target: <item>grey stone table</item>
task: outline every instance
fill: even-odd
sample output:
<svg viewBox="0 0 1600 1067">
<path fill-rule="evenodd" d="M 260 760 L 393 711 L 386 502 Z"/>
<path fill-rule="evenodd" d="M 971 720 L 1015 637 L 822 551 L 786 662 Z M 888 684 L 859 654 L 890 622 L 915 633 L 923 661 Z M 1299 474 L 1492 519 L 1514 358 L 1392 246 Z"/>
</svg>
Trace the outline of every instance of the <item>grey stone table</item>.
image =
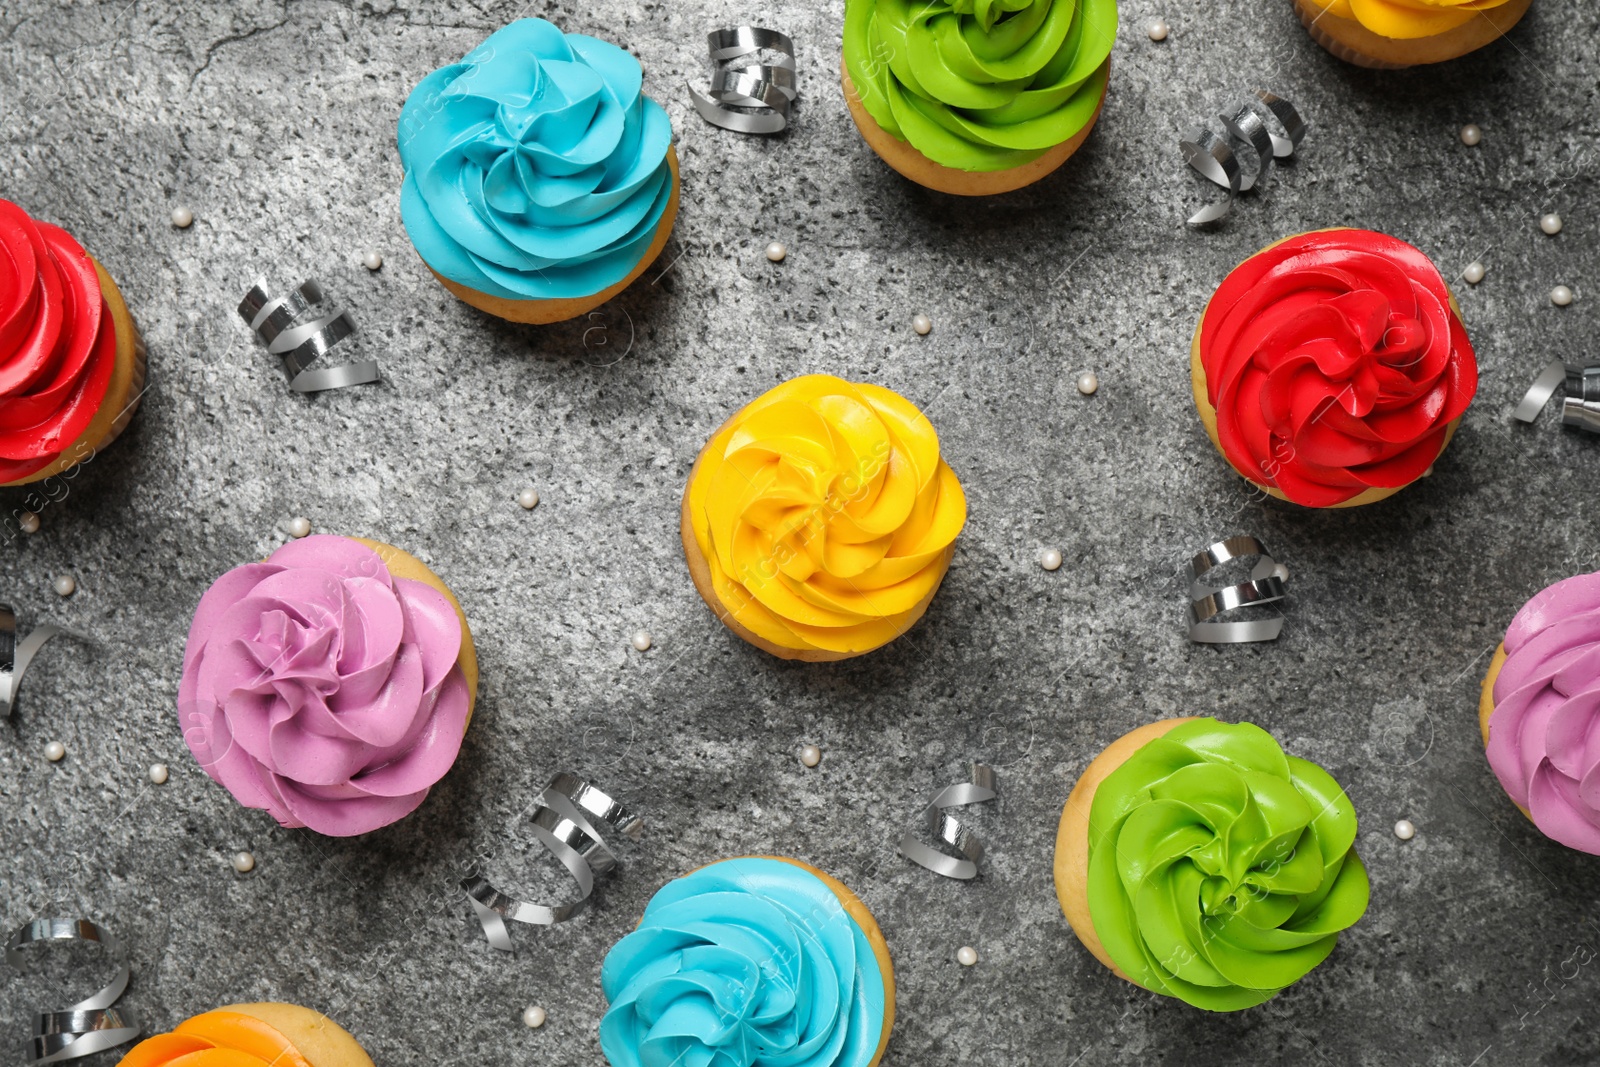
<svg viewBox="0 0 1600 1067">
<path fill-rule="evenodd" d="M 790 853 L 837 873 L 877 911 L 897 960 L 899 1017 L 885 1064 L 1580 1064 L 1597 1060 L 1597 860 L 1544 841 L 1497 790 L 1476 737 L 1475 701 L 1488 654 L 1525 598 L 1552 581 L 1600 566 L 1600 441 L 1508 417 L 1525 384 L 1550 355 L 1593 356 L 1597 8 L 1583 0 L 1541 0 L 1513 38 L 1442 69 L 1376 75 L 1340 65 L 1308 40 L 1286 0 L 1188 0 L 1126 5 L 1103 121 L 1079 157 L 1036 188 L 974 204 L 920 191 L 888 172 L 854 132 L 837 82 L 842 4 L 780 0 L 766 12 L 703 0 L 529 4 L 7 0 L 0 15 L 0 193 L 79 236 L 119 280 L 149 342 L 153 385 L 127 437 L 80 472 L 31 537 L 15 531 L 23 493 L 1 492 L 0 600 L 95 635 L 96 646 L 50 645 L 0 734 L 0 916 L 7 927 L 51 911 L 100 917 L 128 942 L 135 978 L 124 1003 L 152 1031 L 227 1001 L 287 998 L 333 1013 L 385 1064 L 598 1063 L 599 962 L 666 879 L 729 853 Z M 297 514 L 322 531 L 373 536 L 415 551 L 453 585 L 471 618 L 484 668 L 481 700 L 458 765 L 413 818 L 359 840 L 324 839 L 238 807 L 187 755 L 173 711 L 184 637 L 196 600 L 218 574 L 280 545 Z M 1356 800 L 1373 904 L 1323 967 L 1267 1006 L 1222 1016 L 1155 999 L 1105 973 L 1062 921 L 1049 875 L 1056 818 L 1076 775 L 1103 745 L 1139 723 L 1178 713 L 1253 720 L 1332 772 Z M 395 118 L 412 85 L 524 13 L 629 44 L 672 118 L 683 159 L 684 210 L 662 263 L 592 322 L 524 329 L 488 319 L 447 296 L 412 253 L 399 222 Z M 1197 314 L 1228 268 L 1279 236 L 1338 223 L 1384 229 L 1420 245 L 1452 276 L 1481 259 L 1487 280 L 1457 287 L 1484 371 L 1479 399 L 1433 477 L 1383 506 L 1321 515 L 1257 499 L 1212 451 L 1191 408 L 1186 348 Z M 732 638 L 694 594 L 677 539 L 678 496 L 700 443 L 733 408 L 781 380 L 814 370 L 886 384 L 926 406 L 972 506 L 949 577 L 923 623 L 885 651 L 838 666 L 782 664 Z M 583 770 L 648 814 L 645 834 L 583 919 L 553 930 L 518 929 L 516 958 L 492 953 L 453 883 L 474 854 L 516 879 L 537 860 L 512 822 L 555 769 Z M 1175 135 L 1259 83 L 1295 100 L 1315 125 L 1301 157 L 1212 235 L 1182 225 L 1200 193 L 1182 169 Z M 364 328 L 361 351 L 383 361 L 382 385 L 300 397 L 232 311 L 260 271 L 319 279 Z M 1217 649 L 1185 642 L 1178 563 L 1212 538 L 1256 533 L 1294 572 L 1288 627 L 1277 644 Z M 801 101 L 787 137 L 747 139 L 709 128 L 688 108 L 684 80 L 704 77 L 706 29 L 759 18 L 799 41 Z M 946 882 L 898 858 L 893 841 L 931 790 L 962 778 L 972 757 L 999 766 L 1001 801 L 974 816 L 991 848 L 982 879 Z M 17 1046 L 66 965 L 0 981 L 0 1045 Z M 795 758 L 806 741 L 826 752 L 814 771 Z M 537 1032 L 518 1019 L 535 1002 L 550 1014 Z M 1553 239 L 1536 222 L 1553 208 L 1567 223 Z M 1174 29 L 1159 45 L 1144 30 L 1160 14 Z M 1088 399 L 1072 383 L 1087 368 L 1102 384 Z M 1035 561 L 1050 546 L 1068 561 L 1052 574 Z M 1576 289 L 1573 307 L 1550 306 L 1556 283 Z M 229 865 L 240 848 L 258 859 L 247 876 Z M 774 238 L 791 249 L 781 265 L 761 255 Z M 527 485 L 543 497 L 532 512 L 513 499 Z"/>
</svg>

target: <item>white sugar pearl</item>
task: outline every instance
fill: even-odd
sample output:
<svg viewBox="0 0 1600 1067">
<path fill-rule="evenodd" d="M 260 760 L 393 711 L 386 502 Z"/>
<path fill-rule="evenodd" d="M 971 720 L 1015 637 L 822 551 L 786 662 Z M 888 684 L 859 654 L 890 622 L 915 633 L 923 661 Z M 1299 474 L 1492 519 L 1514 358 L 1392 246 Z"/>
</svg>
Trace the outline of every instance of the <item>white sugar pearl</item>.
<svg viewBox="0 0 1600 1067">
<path fill-rule="evenodd" d="M 1463 276 L 1465 281 L 1472 285 L 1476 285 L 1483 281 L 1486 274 L 1486 269 L 1481 262 L 1475 261 L 1467 266 L 1463 272 Z"/>
<path fill-rule="evenodd" d="M 304 517 L 294 517 L 289 522 L 287 528 L 290 535 L 295 538 L 304 538 L 310 534 L 312 528 L 309 519 Z"/>
<path fill-rule="evenodd" d="M 924 314 L 917 314 L 913 316 L 912 323 L 913 330 L 918 334 L 925 336 L 931 332 L 933 325 L 930 317 Z"/>
<path fill-rule="evenodd" d="M 1545 234 L 1553 236 L 1560 233 L 1563 227 L 1562 219 L 1558 214 L 1550 213 L 1541 217 L 1539 225 L 1541 229 Z"/>
<path fill-rule="evenodd" d="M 54 592 L 63 597 L 67 597 L 73 595 L 77 588 L 75 580 L 71 575 L 63 575 L 56 578 L 53 583 Z"/>
<path fill-rule="evenodd" d="M 537 1029 L 543 1026 L 547 1019 L 547 1012 L 540 1006 L 535 1005 L 527 1007 L 522 1014 L 522 1020 L 525 1026 L 531 1029 Z"/>
<path fill-rule="evenodd" d="M 1098 378 L 1092 371 L 1081 374 L 1076 380 L 1076 387 L 1081 394 L 1086 396 L 1094 394 L 1098 388 Z"/>
<path fill-rule="evenodd" d="M 1482 131 L 1476 124 L 1468 124 L 1461 127 L 1459 135 L 1462 143 L 1468 146 L 1477 146 L 1482 141 Z"/>
<path fill-rule="evenodd" d="M 378 271 L 383 265 L 382 255 L 375 251 L 372 251 L 365 254 L 362 261 L 364 266 L 370 271 Z"/>
<path fill-rule="evenodd" d="M 1396 822 L 1394 826 L 1394 833 L 1397 838 L 1403 841 L 1411 840 L 1415 836 L 1416 830 L 1415 826 L 1408 820 L 1401 820 Z"/>
<path fill-rule="evenodd" d="M 1158 18 L 1149 23 L 1147 31 L 1150 39 L 1157 42 L 1164 41 L 1170 35 L 1170 25 L 1163 19 Z"/>
<path fill-rule="evenodd" d="M 814 768 L 819 764 L 822 757 L 822 752 L 819 746 L 812 744 L 806 744 L 801 748 L 799 757 L 802 764 L 809 768 Z"/>
<path fill-rule="evenodd" d="M 641 652 L 649 650 L 652 646 L 653 640 L 651 634 L 641 629 L 633 634 L 631 640 L 632 646 L 637 650 Z"/>
<path fill-rule="evenodd" d="M 171 215 L 171 222 L 174 227 L 181 229 L 185 229 L 191 226 L 194 220 L 194 213 L 186 207 L 179 207 L 172 210 Z"/>
<path fill-rule="evenodd" d="M 232 857 L 232 866 L 239 874 L 247 873 L 253 870 L 256 862 L 253 854 L 248 851 L 239 851 Z"/>
<path fill-rule="evenodd" d="M 1567 285 L 1558 285 L 1551 291 L 1550 298 L 1552 304 L 1561 307 L 1569 306 L 1574 301 L 1574 292 Z"/>
<path fill-rule="evenodd" d="M 787 252 L 786 248 L 782 243 L 774 241 L 768 244 L 765 249 L 766 258 L 773 263 L 781 262 L 786 258 Z"/>
<path fill-rule="evenodd" d="M 22 532 L 30 534 L 35 533 L 40 529 L 40 520 L 37 514 L 30 512 L 25 512 L 19 518 L 19 525 Z"/>
<path fill-rule="evenodd" d="M 1432 477 L 1435 472 L 1435 468 L 1434 465 L 1430 465 L 1423 473 L 1422 477 L 1427 478 Z"/>
<path fill-rule="evenodd" d="M 148 770 L 148 775 L 151 782 L 158 785 L 165 784 L 169 778 L 169 769 L 166 764 L 157 763 L 150 766 Z"/>
<path fill-rule="evenodd" d="M 540 501 L 539 493 L 534 489 L 530 487 L 522 490 L 518 493 L 516 498 L 517 502 L 523 509 L 530 510 L 537 506 Z"/>
<path fill-rule="evenodd" d="M 974 966 L 978 961 L 978 954 L 974 947 L 968 946 L 962 946 L 957 953 L 957 960 L 962 966 L 967 967 Z"/>
<path fill-rule="evenodd" d="M 1042 552 L 1039 559 L 1040 566 L 1047 571 L 1056 571 L 1062 566 L 1063 560 L 1062 552 L 1053 548 Z"/>
<path fill-rule="evenodd" d="M 44 753 L 46 759 L 52 762 L 58 762 L 63 759 L 66 754 L 66 750 L 64 744 L 58 741 L 51 741 L 45 746 Z"/>
</svg>

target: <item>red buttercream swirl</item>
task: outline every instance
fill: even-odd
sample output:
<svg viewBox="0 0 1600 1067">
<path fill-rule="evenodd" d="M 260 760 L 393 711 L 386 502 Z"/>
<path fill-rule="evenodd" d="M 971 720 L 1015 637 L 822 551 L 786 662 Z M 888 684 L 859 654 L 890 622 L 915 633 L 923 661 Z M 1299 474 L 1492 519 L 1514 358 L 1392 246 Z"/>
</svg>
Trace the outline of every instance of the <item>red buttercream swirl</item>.
<svg viewBox="0 0 1600 1067">
<path fill-rule="evenodd" d="M 85 250 L 62 229 L 32 219 L 15 204 L 0 199 L 0 485 L 24 478 L 50 465 L 88 428 L 104 399 L 115 366 L 117 341 L 113 321 L 100 287 L 95 265 Z"/>
<path fill-rule="evenodd" d="M 1198 347 L 1223 453 L 1249 480 L 1278 488 L 1289 500 L 1308 506 L 1329 508 L 1373 488 L 1400 488 L 1421 477 L 1443 449 L 1452 422 L 1463 414 L 1476 392 L 1478 376 L 1474 352 L 1439 271 L 1421 251 L 1391 236 L 1364 230 L 1342 229 L 1298 235 L 1255 255 L 1231 273 L 1208 303 Z"/>
</svg>

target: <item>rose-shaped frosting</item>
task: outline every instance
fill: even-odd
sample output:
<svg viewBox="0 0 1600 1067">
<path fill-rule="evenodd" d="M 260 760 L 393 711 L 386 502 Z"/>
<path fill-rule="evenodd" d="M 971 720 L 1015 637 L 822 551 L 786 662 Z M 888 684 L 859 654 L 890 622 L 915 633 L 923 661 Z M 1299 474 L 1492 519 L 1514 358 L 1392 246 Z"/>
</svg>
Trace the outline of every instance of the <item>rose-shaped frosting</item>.
<svg viewBox="0 0 1600 1067">
<path fill-rule="evenodd" d="M 605 959 L 600 980 L 610 1006 L 600 1025 L 601 1050 L 614 1067 L 867 1067 L 878 1054 L 885 1013 L 885 982 L 868 937 L 828 885 L 804 868 L 778 860 L 757 858 L 721 861 L 670 882 L 652 898 L 637 929 L 616 944 Z"/>
<path fill-rule="evenodd" d="M 243 565 L 223 575 L 202 597 L 189 633 L 179 694 L 180 718 L 186 741 L 206 772 L 248 807 L 265 809 L 282 824 L 340 837 L 361 834 L 389 824 L 412 812 L 455 762 L 472 702 L 469 687 L 458 661 L 464 629 L 449 598 L 424 582 L 392 576 L 378 553 L 351 538 L 318 535 L 287 543 L 264 562 Z"/>
<path fill-rule="evenodd" d="M 1078 134 L 1093 120 L 1105 91 L 1118 19 L 1114 0 L 846 0 L 843 60 L 863 107 L 882 128 L 940 165 L 967 171 L 1007 170 L 1027 163 Z"/>
<path fill-rule="evenodd" d="M 1504 6 L 1510 0 L 1310 0 L 1330 15 L 1357 21 L 1365 28 L 1381 36 L 1396 39 L 1412 39 L 1433 36 L 1458 28 L 1473 19 L 1479 12 Z"/>
<path fill-rule="evenodd" d="M 55 226 L 34 220 L 14 204 L 0 199 L 0 484 L 17 481 L 49 466 L 88 429 L 106 394 L 116 362 L 116 333 L 91 257 L 73 238 Z"/>
<path fill-rule="evenodd" d="M 1294 502 L 1313 507 L 1333 507 L 1374 488 L 1398 488 L 1417 480 L 1436 459 L 1476 392 L 1478 377 L 1474 353 L 1443 278 L 1424 254 L 1403 241 L 1371 231 L 1340 229 L 1299 235 L 1256 254 L 1232 272 L 1209 301 L 1196 343 L 1221 450 L 1236 469 L 1251 481 L 1276 488 Z"/>
<path fill-rule="evenodd" d="M 313 1067 L 308 1060 L 283 1033 L 254 1016 L 224 1009 L 198 1015 L 182 1023 L 173 1032 L 151 1036 L 132 1048 L 118 1063 L 117 1067 L 263 1067 Z"/>
<path fill-rule="evenodd" d="M 849 653 L 871 650 L 895 638 L 919 617 L 942 580 L 966 516 L 965 497 L 954 473 L 940 457 L 938 438 L 928 420 L 908 400 L 882 387 L 816 374 L 793 379 L 769 391 L 736 414 L 708 441 L 691 475 L 685 505 L 698 547 L 708 564 L 717 598 L 740 625 L 779 647 Z"/>
<path fill-rule="evenodd" d="M 1506 657 L 1493 684 L 1494 709 L 1489 722 L 1488 759 L 1495 774 L 1514 802 L 1527 811 L 1540 831 L 1557 842 L 1600 856 L 1600 572 L 1563 580 L 1539 593 L 1516 615 L 1504 639 Z"/>
<path fill-rule="evenodd" d="M 1095 933 L 1121 972 L 1139 985 L 1208 1010 L 1231 1011 L 1261 1003 L 1309 972 L 1333 950 L 1339 932 L 1354 924 L 1366 910 L 1370 888 L 1365 870 L 1352 848 L 1357 826 L 1352 803 L 1328 773 L 1305 760 L 1287 756 L 1270 734 L 1251 724 L 1228 725 L 1202 718 L 1182 724 L 1142 747 L 1097 787 L 1090 813 L 1088 896 Z"/>
<path fill-rule="evenodd" d="M 432 72 L 410 94 L 399 121 L 398 146 L 406 176 L 401 195 L 402 220 L 419 254 L 437 274 L 471 289 L 506 299 L 552 299 L 590 296 L 624 280 L 645 255 L 671 198 L 674 180 L 668 160 L 672 129 L 663 108 L 643 95 L 640 63 L 619 47 L 580 34 L 567 35 L 543 19 L 520 19 L 497 31 L 459 62 Z"/>
</svg>

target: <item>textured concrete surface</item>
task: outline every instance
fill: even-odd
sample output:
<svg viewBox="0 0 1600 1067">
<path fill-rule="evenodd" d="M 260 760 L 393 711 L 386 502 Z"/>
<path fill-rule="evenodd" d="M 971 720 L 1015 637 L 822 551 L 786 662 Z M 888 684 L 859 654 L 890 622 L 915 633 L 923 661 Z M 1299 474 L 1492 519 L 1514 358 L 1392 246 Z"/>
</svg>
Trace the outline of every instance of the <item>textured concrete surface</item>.
<svg viewBox="0 0 1600 1067">
<path fill-rule="evenodd" d="M 1476 738 L 1477 683 L 1506 622 L 1528 596 L 1552 581 L 1600 566 L 1600 441 L 1508 418 L 1527 381 L 1550 355 L 1593 356 L 1596 9 L 1581 0 L 1541 0 L 1514 38 L 1441 70 L 1376 75 L 1341 66 L 1308 40 L 1286 0 L 1187 0 L 1125 5 L 1110 102 L 1087 149 L 1050 181 L 1003 199 L 960 203 L 907 186 L 869 153 L 850 123 L 837 82 L 842 4 L 779 0 L 764 19 L 799 41 L 802 96 L 791 135 L 769 142 L 710 129 L 688 108 L 683 80 L 704 77 L 704 31 L 755 11 L 706 1 L 508 4 L 9 0 L 0 11 L 0 193 L 77 234 L 118 278 L 150 343 L 153 385 L 129 433 L 43 509 L 39 534 L 15 532 L 24 493 L 1 492 L 0 600 L 94 634 L 97 647 L 49 646 L 0 736 L 0 916 L 8 927 L 53 910 L 100 917 L 129 943 L 135 978 L 124 1003 L 153 1031 L 220 1003 L 278 997 L 332 1012 L 385 1064 L 598 1063 L 599 961 L 665 879 L 729 853 L 790 853 L 837 873 L 876 909 L 898 962 L 899 1018 L 885 1064 L 1579 1064 L 1597 1059 L 1598 861 L 1544 841 L 1497 790 Z M 200 593 L 223 570 L 271 551 L 297 514 L 322 531 L 376 536 L 418 553 L 455 587 L 476 630 L 485 683 L 461 761 L 419 813 L 392 829 L 349 842 L 280 829 L 206 780 L 183 747 L 173 707 L 185 630 Z M 1372 909 L 1313 976 L 1261 1009 L 1214 1017 L 1142 994 L 1096 965 L 1063 923 L 1050 884 L 1055 817 L 1079 771 L 1105 744 L 1137 724 L 1184 712 L 1254 720 L 1333 772 L 1357 801 Z M 411 252 L 399 223 L 394 121 L 411 86 L 512 18 L 529 12 L 632 46 L 673 119 L 685 167 L 683 213 L 663 263 L 594 320 L 543 329 L 503 326 L 450 299 Z M 1209 447 L 1188 398 L 1187 339 L 1203 303 L 1230 266 L 1278 236 L 1337 223 L 1385 229 L 1419 244 L 1452 276 L 1480 258 L 1488 279 L 1457 287 L 1484 370 L 1479 400 L 1434 476 L 1386 505 L 1321 515 L 1254 498 Z M 677 539 L 678 494 L 700 443 L 734 407 L 778 381 L 811 370 L 881 382 L 926 405 L 972 504 L 949 578 L 922 625 L 884 652 L 839 666 L 784 665 L 731 638 L 693 593 Z M 518 929 L 515 960 L 490 952 L 453 882 L 474 853 L 510 884 L 531 885 L 525 834 L 511 825 L 551 772 L 582 770 L 647 814 L 647 831 L 586 918 L 555 930 Z M 1182 171 L 1174 135 L 1258 83 L 1296 100 L 1315 125 L 1301 157 L 1214 235 L 1182 226 L 1200 191 Z M 269 268 L 283 281 L 316 276 L 365 329 L 358 350 L 383 360 L 383 385 L 301 398 L 233 315 L 249 279 Z M 1288 628 L 1277 645 L 1214 649 L 1184 641 L 1179 561 L 1210 540 L 1239 531 L 1260 535 L 1294 573 Z M 948 883 L 899 859 L 892 843 L 931 790 L 961 778 L 971 757 L 999 765 L 1002 800 L 974 816 L 991 848 L 981 881 Z M 0 980 L 0 1046 L 22 1043 L 29 1011 L 88 993 L 88 977 L 50 993 L 44 971 Z M 530 1002 L 550 1012 L 537 1033 L 517 1018 Z M 807 740 L 827 753 L 815 771 L 795 760 Z M 1160 13 L 1175 32 L 1158 45 L 1143 30 Z M 1072 385 L 1085 367 L 1103 383 L 1087 400 Z M 1068 559 L 1054 574 L 1034 562 L 1051 545 Z M 1536 224 L 1552 208 L 1567 222 L 1552 240 Z M 1579 293 L 1570 309 L 1546 299 L 1558 282 Z M 512 497 L 529 484 L 544 501 L 528 513 Z M 772 238 L 791 248 L 780 266 L 760 254 Z M 253 874 L 229 867 L 236 849 L 255 852 Z M 1479 148 L 1457 140 L 1464 122 L 1483 126 Z M 185 232 L 167 221 L 180 204 L 198 220 Z M 64 601 L 50 587 L 66 572 L 80 588 Z M 1389 830 L 1402 817 L 1419 827 L 1407 844 Z"/>
</svg>

